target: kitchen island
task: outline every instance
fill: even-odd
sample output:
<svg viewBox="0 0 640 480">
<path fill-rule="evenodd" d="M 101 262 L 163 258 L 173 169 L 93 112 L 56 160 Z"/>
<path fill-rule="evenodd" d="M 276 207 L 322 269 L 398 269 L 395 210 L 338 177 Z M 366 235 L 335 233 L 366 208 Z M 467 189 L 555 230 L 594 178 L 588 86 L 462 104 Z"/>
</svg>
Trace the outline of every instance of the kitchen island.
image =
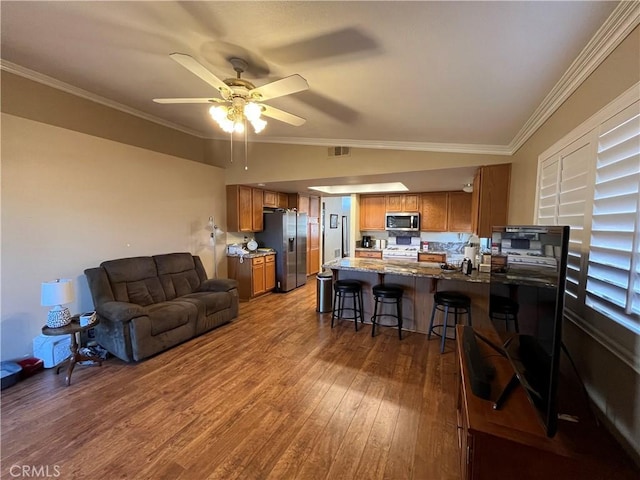
<svg viewBox="0 0 640 480">
<path fill-rule="evenodd" d="M 475 327 L 491 328 L 488 316 L 488 303 L 490 283 L 490 274 L 474 271 L 469 275 L 464 275 L 458 270 L 443 270 L 435 263 L 348 257 L 334 260 L 324 264 L 323 268 L 332 271 L 334 281 L 341 279 L 351 279 L 360 280 L 363 284 L 364 313 L 365 321 L 369 320 L 373 312 L 373 302 L 372 287 L 379 283 L 392 283 L 402 285 L 405 289 L 403 299 L 403 329 L 420 333 L 427 333 L 433 304 L 433 294 L 437 291 L 451 290 L 460 292 L 470 296 L 472 303 L 472 319 Z"/>
</svg>

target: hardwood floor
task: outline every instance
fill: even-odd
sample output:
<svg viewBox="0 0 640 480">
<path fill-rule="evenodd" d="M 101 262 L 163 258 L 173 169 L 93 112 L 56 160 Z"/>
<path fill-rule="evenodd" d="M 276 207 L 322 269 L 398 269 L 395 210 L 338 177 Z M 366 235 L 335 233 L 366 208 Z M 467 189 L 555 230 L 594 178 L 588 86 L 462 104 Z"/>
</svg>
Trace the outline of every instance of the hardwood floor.
<svg viewBox="0 0 640 480">
<path fill-rule="evenodd" d="M 315 279 L 310 278 L 307 286 L 286 294 L 272 294 L 241 306 L 239 317 L 232 323 L 140 363 L 130 365 L 110 357 L 101 367 L 76 367 L 69 387 L 64 386 L 64 373 L 55 376 L 54 369 L 43 371 L 2 392 L 1 478 L 15 478 L 16 468 L 48 468 L 49 475 L 64 479 L 360 479 L 459 479 L 456 415 L 457 386 L 453 341 L 441 356 L 437 338 L 427 342 L 425 335 L 407 332 L 399 342 L 396 329 L 384 328 L 372 339 L 370 324 L 356 332 L 347 320 L 330 329 L 330 314 L 315 313 Z"/>
</svg>

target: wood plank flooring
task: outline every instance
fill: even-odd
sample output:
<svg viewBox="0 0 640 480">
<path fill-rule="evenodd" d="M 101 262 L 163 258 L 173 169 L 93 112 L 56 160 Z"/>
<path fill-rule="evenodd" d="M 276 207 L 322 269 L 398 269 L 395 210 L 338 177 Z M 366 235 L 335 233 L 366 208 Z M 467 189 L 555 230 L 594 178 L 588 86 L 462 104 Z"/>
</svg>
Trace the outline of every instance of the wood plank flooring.
<svg viewBox="0 0 640 480">
<path fill-rule="evenodd" d="M 455 414 L 457 389 L 454 345 L 451 341 L 441 356 L 437 338 L 427 342 L 425 335 L 409 332 L 399 342 L 396 329 L 384 328 L 372 339 L 370 324 L 355 332 L 351 322 L 345 321 L 330 329 L 330 314 L 315 313 L 315 279 L 310 278 L 307 286 L 286 294 L 272 294 L 242 305 L 236 321 L 138 364 L 127 364 L 112 357 L 100 367 L 76 367 L 69 387 L 64 386 L 64 372 L 57 376 L 51 368 L 1 392 L 1 478 L 15 478 L 16 468 L 47 468 L 61 479 L 168 479 L 191 480 L 216 479 L 350 479 L 447 480 L 460 478 Z"/>
</svg>

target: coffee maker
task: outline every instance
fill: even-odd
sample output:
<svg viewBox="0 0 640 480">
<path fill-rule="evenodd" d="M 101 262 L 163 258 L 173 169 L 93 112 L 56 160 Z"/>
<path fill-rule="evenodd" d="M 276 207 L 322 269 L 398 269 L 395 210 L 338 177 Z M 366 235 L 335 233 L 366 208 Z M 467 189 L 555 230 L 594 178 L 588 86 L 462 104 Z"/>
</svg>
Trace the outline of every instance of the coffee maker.
<svg viewBox="0 0 640 480">
<path fill-rule="evenodd" d="M 361 246 L 364 248 L 372 248 L 372 240 L 371 236 L 369 236 L 363 235 L 362 237 Z"/>
</svg>

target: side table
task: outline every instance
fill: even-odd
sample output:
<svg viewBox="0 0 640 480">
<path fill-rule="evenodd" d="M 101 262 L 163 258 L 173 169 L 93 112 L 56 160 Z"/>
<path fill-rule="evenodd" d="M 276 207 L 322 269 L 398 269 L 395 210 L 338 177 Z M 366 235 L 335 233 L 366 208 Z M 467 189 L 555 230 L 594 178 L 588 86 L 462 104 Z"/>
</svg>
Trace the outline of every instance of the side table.
<svg viewBox="0 0 640 480">
<path fill-rule="evenodd" d="M 97 362 L 100 367 L 102 364 L 102 358 L 94 356 L 86 356 L 79 352 L 79 346 L 77 341 L 76 334 L 94 327 L 100 322 L 97 318 L 92 324 L 84 326 L 80 326 L 79 320 L 79 316 L 75 315 L 72 319 L 71 323 L 63 327 L 53 328 L 46 326 L 42 327 L 42 334 L 50 336 L 67 335 L 71 335 L 71 344 L 70 348 L 71 352 L 69 358 L 59 365 L 56 369 L 56 374 L 59 374 L 60 370 L 64 364 L 64 362 L 68 362 L 66 381 L 66 385 L 69 386 L 71 382 L 71 375 L 74 369 L 76 363 L 87 361 Z"/>
</svg>

